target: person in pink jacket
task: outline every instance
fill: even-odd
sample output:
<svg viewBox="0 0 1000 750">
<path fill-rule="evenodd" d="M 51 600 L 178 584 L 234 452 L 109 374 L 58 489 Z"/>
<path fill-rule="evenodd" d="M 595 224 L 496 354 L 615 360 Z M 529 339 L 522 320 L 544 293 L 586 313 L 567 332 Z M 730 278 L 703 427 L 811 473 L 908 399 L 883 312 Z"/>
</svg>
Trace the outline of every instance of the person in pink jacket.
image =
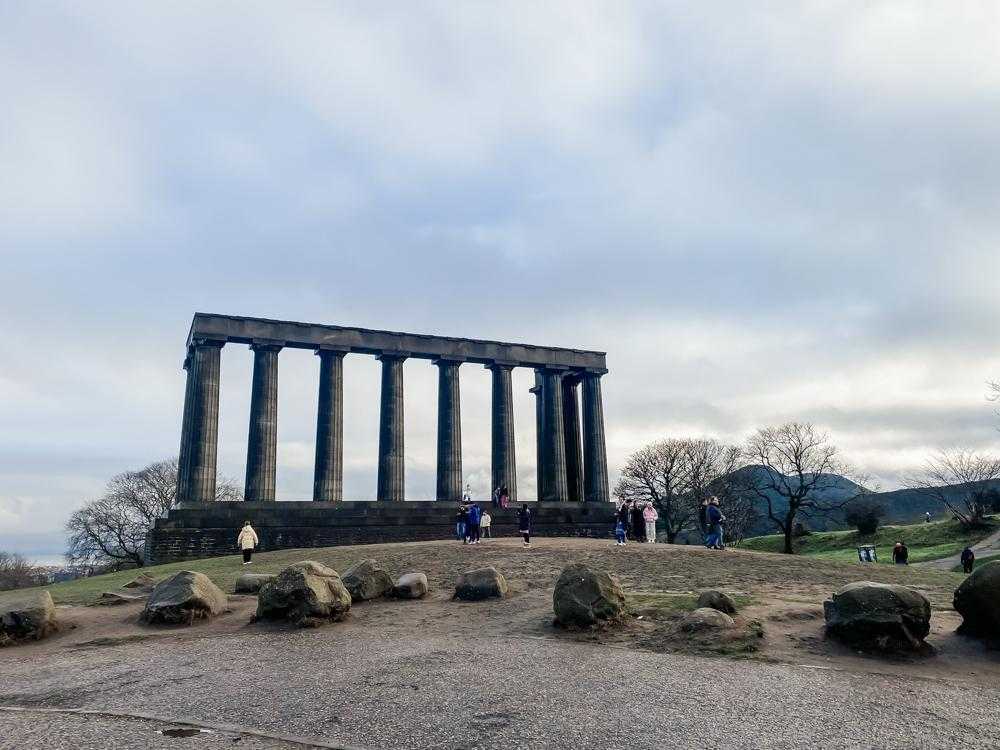
<svg viewBox="0 0 1000 750">
<path fill-rule="evenodd" d="M 649 543 L 655 543 L 656 535 L 656 522 L 658 519 L 658 513 L 652 503 L 648 503 L 643 511 L 643 518 L 645 522 L 645 534 L 646 538 Z"/>
</svg>

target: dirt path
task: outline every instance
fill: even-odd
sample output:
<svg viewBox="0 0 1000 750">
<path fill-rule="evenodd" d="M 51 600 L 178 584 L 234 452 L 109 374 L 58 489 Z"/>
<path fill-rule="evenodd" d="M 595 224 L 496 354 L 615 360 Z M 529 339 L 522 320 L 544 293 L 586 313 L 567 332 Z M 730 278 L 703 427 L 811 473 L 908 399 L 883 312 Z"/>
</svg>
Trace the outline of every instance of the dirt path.
<svg viewBox="0 0 1000 750">
<path fill-rule="evenodd" d="M 971 547 L 973 551 L 978 557 L 995 554 L 1000 554 L 1000 529 Z M 961 553 L 949 557 L 913 564 L 916 566 L 924 567 L 932 569 L 950 571 L 961 563 Z"/>
</svg>

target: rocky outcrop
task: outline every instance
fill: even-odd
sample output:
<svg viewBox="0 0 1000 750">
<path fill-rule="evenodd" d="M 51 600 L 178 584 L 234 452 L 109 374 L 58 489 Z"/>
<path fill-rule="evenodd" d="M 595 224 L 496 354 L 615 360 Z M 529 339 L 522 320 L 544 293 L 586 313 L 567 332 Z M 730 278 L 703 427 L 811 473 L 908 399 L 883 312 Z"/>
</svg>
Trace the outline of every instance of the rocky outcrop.
<svg viewBox="0 0 1000 750">
<path fill-rule="evenodd" d="M 283 620 L 299 627 L 317 626 L 326 622 L 340 621 L 348 615 L 352 602 L 351 595 L 344 585 L 337 571 L 314 561 L 303 561 L 284 569 L 274 579 L 263 584 L 258 594 L 257 620 Z"/>
<path fill-rule="evenodd" d="M 625 611 L 625 598 L 621 587 L 616 578 L 604 571 L 595 571 L 582 564 L 572 564 L 564 569 L 556 582 L 553 598 L 553 604 L 556 623 L 564 626 L 588 626 L 622 617 Z"/>
<path fill-rule="evenodd" d="M 393 589 L 393 580 L 388 571 L 375 560 L 371 559 L 364 559 L 354 564 L 343 574 L 342 579 L 344 584 L 350 593 L 354 601 L 364 601 L 383 597 Z"/>
<path fill-rule="evenodd" d="M 150 590 L 155 587 L 155 579 L 147 573 L 144 572 L 139 574 L 136 578 L 123 585 L 123 589 L 137 589 Z"/>
<path fill-rule="evenodd" d="M 882 651 L 917 650 L 925 647 L 923 640 L 930 631 L 931 604 L 922 594 L 904 586 L 871 582 L 857 582 L 846 585 L 824 603 L 827 634 L 854 646 Z"/>
<path fill-rule="evenodd" d="M 396 598 L 407 599 L 419 599 L 426 595 L 429 589 L 427 576 L 421 572 L 413 572 L 402 575 L 395 584 L 392 590 L 392 596 Z"/>
<path fill-rule="evenodd" d="M 57 628 L 54 603 L 48 590 L 35 590 L 7 592 L 0 595 L 0 646 L 11 645 L 23 640 L 38 640 L 47 636 Z"/>
<path fill-rule="evenodd" d="M 726 593 L 716 590 L 707 590 L 700 593 L 697 603 L 697 608 L 710 608 L 729 615 L 733 615 L 738 611 L 734 600 Z"/>
<path fill-rule="evenodd" d="M 192 624 L 195 620 L 213 617 L 222 613 L 228 605 L 228 597 L 206 574 L 190 571 L 182 571 L 156 585 L 149 597 L 140 619 L 149 624 Z"/>
<path fill-rule="evenodd" d="M 493 566 L 469 571 L 462 574 L 456 587 L 454 598 L 467 601 L 478 601 L 493 598 L 503 598 L 508 593 L 508 585 L 504 577 Z"/>
<path fill-rule="evenodd" d="M 680 629 L 686 632 L 691 632 L 732 627 L 735 623 L 729 615 L 715 608 L 709 607 L 699 607 L 683 617 L 680 624 Z"/>
<path fill-rule="evenodd" d="M 964 621 L 957 631 L 964 634 L 1000 640 L 1000 561 L 994 561 L 981 566 L 968 576 L 954 593 L 953 602 L 954 609 L 962 615 Z"/>
<path fill-rule="evenodd" d="M 247 594 L 257 594 L 262 586 L 266 583 L 275 579 L 278 574 L 243 573 L 237 579 L 234 588 L 234 593 Z"/>
</svg>

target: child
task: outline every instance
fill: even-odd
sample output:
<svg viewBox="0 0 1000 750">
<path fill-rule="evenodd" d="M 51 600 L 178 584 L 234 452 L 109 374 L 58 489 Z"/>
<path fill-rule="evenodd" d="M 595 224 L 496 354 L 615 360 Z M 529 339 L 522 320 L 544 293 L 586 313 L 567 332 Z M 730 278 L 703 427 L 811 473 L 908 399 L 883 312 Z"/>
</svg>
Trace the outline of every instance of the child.
<svg viewBox="0 0 1000 750">
<path fill-rule="evenodd" d="M 626 543 L 625 539 L 626 537 L 626 531 L 623 522 L 619 519 L 617 522 L 615 532 L 618 546 L 624 546 Z"/>
<path fill-rule="evenodd" d="M 479 525 L 482 538 L 491 538 L 490 528 L 492 519 L 487 509 L 484 509 L 480 521 Z"/>
</svg>

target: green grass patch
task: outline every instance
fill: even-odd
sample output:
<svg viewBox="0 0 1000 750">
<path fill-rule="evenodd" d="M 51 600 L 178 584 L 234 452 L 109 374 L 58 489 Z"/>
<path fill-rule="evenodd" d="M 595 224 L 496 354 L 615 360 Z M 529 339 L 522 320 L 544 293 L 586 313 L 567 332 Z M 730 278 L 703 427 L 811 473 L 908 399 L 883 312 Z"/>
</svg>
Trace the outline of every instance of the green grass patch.
<svg viewBox="0 0 1000 750">
<path fill-rule="evenodd" d="M 995 530 L 995 519 L 990 517 L 991 526 L 969 531 L 953 520 L 907 525 L 888 525 L 880 528 L 874 535 L 863 536 L 854 531 L 818 532 L 793 540 L 796 553 L 831 560 L 850 562 L 857 562 L 857 547 L 866 544 L 875 544 L 880 564 L 892 564 L 891 551 L 897 541 L 903 541 L 909 549 L 909 559 L 911 563 L 944 558 L 961 552 L 964 547 L 979 541 Z M 765 552 L 782 552 L 784 544 L 783 535 L 770 535 L 747 539 L 740 545 L 741 549 Z"/>
<path fill-rule="evenodd" d="M 988 563 L 1000 561 L 1000 553 L 983 557 L 977 557 L 974 566 L 974 570 L 978 569 L 979 567 Z M 960 563 L 951 569 L 952 572 L 963 573 L 963 569 L 961 563 Z"/>
</svg>

